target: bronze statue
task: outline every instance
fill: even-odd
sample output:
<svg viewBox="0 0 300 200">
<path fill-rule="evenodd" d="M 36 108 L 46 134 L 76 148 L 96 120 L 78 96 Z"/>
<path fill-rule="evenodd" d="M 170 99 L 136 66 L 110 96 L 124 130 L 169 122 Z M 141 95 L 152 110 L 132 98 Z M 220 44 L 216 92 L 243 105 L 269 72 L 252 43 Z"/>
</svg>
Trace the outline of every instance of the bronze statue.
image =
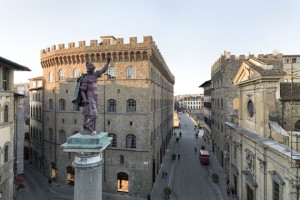
<svg viewBox="0 0 300 200">
<path fill-rule="evenodd" d="M 82 125 L 81 133 L 86 134 L 97 134 L 97 131 L 95 130 L 97 115 L 98 117 L 98 103 L 97 82 L 97 78 L 101 77 L 102 74 L 105 73 L 108 68 L 110 62 L 110 58 L 108 57 L 106 63 L 102 69 L 100 70 L 95 71 L 95 67 L 93 64 L 88 62 L 86 63 L 87 73 L 82 77 L 79 89 L 80 89 L 80 94 L 82 99 L 81 102 L 83 106 L 83 112 L 84 118 L 83 127 Z"/>
</svg>

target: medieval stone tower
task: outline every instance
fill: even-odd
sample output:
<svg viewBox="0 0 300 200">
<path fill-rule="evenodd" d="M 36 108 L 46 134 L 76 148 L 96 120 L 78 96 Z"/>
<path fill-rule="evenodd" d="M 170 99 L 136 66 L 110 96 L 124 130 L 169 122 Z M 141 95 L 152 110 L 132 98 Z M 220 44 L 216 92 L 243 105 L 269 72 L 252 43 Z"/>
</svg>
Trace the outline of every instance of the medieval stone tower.
<svg viewBox="0 0 300 200">
<path fill-rule="evenodd" d="M 145 36 L 142 43 L 138 43 L 136 37 L 131 37 L 129 44 L 125 44 L 122 38 L 116 38 L 112 36 L 103 36 L 100 42 L 91 39 L 89 46 L 85 41 L 80 41 L 76 47 L 74 43 L 69 43 L 67 49 L 64 44 L 54 45 L 41 51 L 41 64 L 43 68 L 44 88 L 44 105 L 43 109 L 44 117 L 43 137 L 44 141 L 42 158 L 45 170 L 45 175 L 50 176 L 60 183 L 72 184 L 76 175 L 72 166 L 73 155 L 62 151 L 60 147 L 69 136 L 80 131 L 83 119 L 81 109 L 71 104 L 77 78 L 86 71 L 85 65 L 87 61 L 92 62 L 98 70 L 104 65 L 107 57 L 111 57 L 111 64 L 105 75 L 98 79 L 98 93 L 99 97 L 98 108 L 97 130 L 108 132 L 113 141 L 109 148 L 105 152 L 104 157 L 103 191 L 111 193 L 126 193 L 132 196 L 146 197 L 150 193 L 172 133 L 173 123 L 173 88 L 175 80 L 151 36 Z"/>
</svg>

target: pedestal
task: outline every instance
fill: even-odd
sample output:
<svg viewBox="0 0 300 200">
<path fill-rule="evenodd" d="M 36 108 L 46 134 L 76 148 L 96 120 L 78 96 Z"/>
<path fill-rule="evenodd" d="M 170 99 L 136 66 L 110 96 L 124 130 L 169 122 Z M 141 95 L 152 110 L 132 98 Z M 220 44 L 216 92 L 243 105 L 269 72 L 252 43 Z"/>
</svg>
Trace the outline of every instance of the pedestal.
<svg viewBox="0 0 300 200">
<path fill-rule="evenodd" d="M 107 136 L 107 133 L 102 132 L 95 135 L 84 135 L 79 133 L 68 138 L 66 143 L 61 146 L 65 152 L 76 152 L 75 160 L 73 161 L 73 165 L 75 169 L 75 181 L 74 196 L 74 200 L 102 200 L 102 166 L 104 162 L 103 156 L 103 152 L 110 143 L 112 138 Z"/>
</svg>

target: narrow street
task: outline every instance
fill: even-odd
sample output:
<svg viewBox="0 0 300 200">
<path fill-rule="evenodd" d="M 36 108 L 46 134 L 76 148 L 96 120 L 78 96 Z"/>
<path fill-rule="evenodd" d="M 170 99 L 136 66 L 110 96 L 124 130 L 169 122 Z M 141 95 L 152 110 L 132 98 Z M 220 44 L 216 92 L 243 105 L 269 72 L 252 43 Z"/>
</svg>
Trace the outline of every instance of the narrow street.
<svg viewBox="0 0 300 200">
<path fill-rule="evenodd" d="M 170 186 L 172 190 L 171 200 L 225 200 L 230 199 L 226 193 L 226 179 L 225 174 L 211 151 L 209 146 L 205 144 L 202 138 L 203 133 L 200 129 L 198 139 L 195 135 L 197 131 L 193 129 L 195 125 L 191 118 L 184 114 L 178 115 L 181 119 L 181 129 L 174 129 L 178 136 L 173 136 L 163 161 L 161 169 L 157 176 L 151 195 L 151 200 L 158 200 L 163 199 L 163 187 Z M 36 171 L 34 167 L 27 162 L 26 161 L 24 166 L 25 178 L 25 189 L 21 191 L 16 191 L 16 200 L 68 200 L 73 199 L 73 187 L 62 185 L 52 182 L 51 187 L 48 186 L 47 178 Z M 199 151 L 202 145 L 204 145 L 211 155 L 211 165 L 201 165 L 199 158 Z M 139 198 L 125 195 L 103 193 L 103 199 L 110 200 L 138 200 Z M 210 176 L 212 171 L 219 173 L 220 179 L 218 183 L 213 183 Z M 174 152 L 176 155 L 180 154 L 180 159 L 177 157 L 175 161 L 171 161 L 171 156 Z M 162 170 L 169 173 L 167 178 L 162 178 L 161 174 Z M 180 132 L 182 133 L 182 136 L 177 143 L 175 138 L 178 137 Z M 195 152 L 195 147 L 197 148 L 197 152 Z"/>
<path fill-rule="evenodd" d="M 178 199 L 192 200 L 195 199 L 201 200 L 218 199 L 216 193 L 213 188 L 210 180 L 209 171 L 209 165 L 201 165 L 198 158 L 199 154 L 199 150 L 204 143 L 202 137 L 203 132 L 200 130 L 198 139 L 196 136 L 196 130 L 194 130 L 195 123 L 185 114 L 180 114 L 179 116 L 181 119 L 181 129 L 176 129 L 177 137 L 181 131 L 182 136 L 176 144 L 175 151 L 177 155 L 180 154 L 180 159 L 176 161 L 176 165 L 174 175 L 173 190 L 174 196 Z M 197 148 L 197 152 L 195 152 L 195 148 Z"/>
<path fill-rule="evenodd" d="M 54 188 L 55 186 L 55 189 L 59 189 L 60 185 L 53 183 L 52 183 L 50 188 L 47 181 L 47 180 L 48 179 L 39 173 L 39 172 L 35 171 L 35 168 L 31 166 L 28 162 L 24 162 L 24 172 L 25 186 L 24 190 L 18 191 L 16 193 L 16 200 L 69 200 L 74 198 L 72 196 L 71 198 L 72 193 L 73 195 L 72 188 L 66 190 L 70 190 L 70 196 L 62 195 L 55 191 Z M 62 188 L 61 189 L 65 191 L 65 190 L 66 189 Z"/>
</svg>

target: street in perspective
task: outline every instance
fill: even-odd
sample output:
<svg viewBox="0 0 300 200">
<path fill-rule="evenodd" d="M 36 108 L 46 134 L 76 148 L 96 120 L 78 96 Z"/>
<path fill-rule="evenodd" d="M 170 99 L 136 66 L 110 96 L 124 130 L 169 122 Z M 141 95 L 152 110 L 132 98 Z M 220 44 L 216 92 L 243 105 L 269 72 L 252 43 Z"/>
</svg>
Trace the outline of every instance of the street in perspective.
<svg viewBox="0 0 300 200">
<path fill-rule="evenodd" d="M 171 199 L 182 200 L 196 200 L 236 199 L 236 198 L 227 194 L 227 178 L 224 171 L 211 151 L 211 147 L 203 141 L 203 129 L 194 128 L 196 124 L 189 114 L 178 113 L 180 120 L 180 128 L 174 130 L 174 133 L 163 161 L 162 165 L 152 192 L 152 199 L 163 199 L 163 193 L 162 191 L 164 187 L 169 186 L 172 191 Z M 202 165 L 199 159 L 199 153 L 201 147 L 210 153 L 210 164 L 206 165 Z M 217 183 L 213 182 L 211 176 L 214 172 L 219 175 L 219 180 Z M 172 161 L 172 155 L 176 154 L 176 159 Z M 167 177 L 163 176 L 163 172 L 168 173 Z"/>
<path fill-rule="evenodd" d="M 154 200 L 164 199 L 163 187 L 170 187 L 172 191 L 171 199 L 182 200 L 196 200 L 235 199 L 226 194 L 226 183 L 227 179 L 225 174 L 215 157 L 209 145 L 205 143 L 202 137 L 203 133 L 202 129 L 195 128 L 195 121 L 187 114 L 179 113 L 181 127 L 175 130 L 162 163 L 160 171 L 157 175 L 156 180 L 150 198 Z M 25 186 L 24 190 L 17 191 L 16 196 L 16 200 L 25 200 L 34 199 L 38 200 L 73 199 L 74 187 L 72 186 L 61 185 L 54 182 L 48 182 L 48 179 L 37 171 L 28 161 L 24 164 L 25 170 Z M 206 165 L 202 165 L 199 159 L 199 152 L 202 147 L 210 153 L 210 163 Z M 116 195 L 103 193 L 103 199 L 116 200 L 120 199 L 137 200 L 143 198 L 124 196 L 126 195 Z M 219 181 L 215 184 L 211 178 L 211 173 L 217 173 L 219 176 Z M 176 155 L 176 159 L 173 160 L 172 155 Z"/>
</svg>

